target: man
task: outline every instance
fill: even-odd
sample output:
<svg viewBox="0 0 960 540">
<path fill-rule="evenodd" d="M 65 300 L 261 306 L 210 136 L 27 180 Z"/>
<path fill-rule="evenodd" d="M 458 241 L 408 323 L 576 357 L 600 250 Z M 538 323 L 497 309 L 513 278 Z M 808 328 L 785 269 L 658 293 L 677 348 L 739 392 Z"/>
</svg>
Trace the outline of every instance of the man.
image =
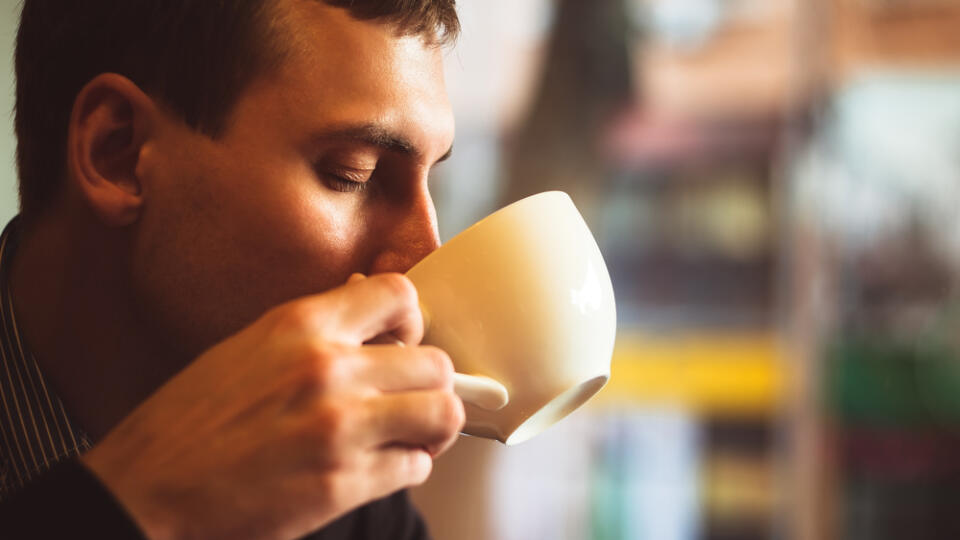
<svg viewBox="0 0 960 540">
<path fill-rule="evenodd" d="M 320 530 L 315 538 L 420 538 L 424 527 L 399 490 L 426 480 L 434 457 L 452 445 L 463 422 L 463 406 L 452 390 L 452 367 L 443 351 L 418 345 L 423 331 L 415 290 L 401 273 L 437 246 L 434 210 L 426 182 L 431 167 L 450 154 L 454 125 L 443 82 L 441 47 L 458 29 L 452 0 L 251 0 L 228 2 L 177 0 L 25 0 L 18 39 L 16 120 L 22 214 L 4 232 L 0 267 L 3 337 L 0 395 L 3 470 L 0 538 L 44 538 L 67 534 L 93 538 L 295 538 Z"/>
</svg>

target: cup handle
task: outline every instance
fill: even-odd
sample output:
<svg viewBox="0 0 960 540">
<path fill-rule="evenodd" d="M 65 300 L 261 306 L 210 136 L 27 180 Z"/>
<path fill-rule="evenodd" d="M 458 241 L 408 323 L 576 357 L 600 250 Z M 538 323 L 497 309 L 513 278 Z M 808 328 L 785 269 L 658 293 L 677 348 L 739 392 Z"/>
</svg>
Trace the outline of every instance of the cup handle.
<svg viewBox="0 0 960 540">
<path fill-rule="evenodd" d="M 495 411 L 504 407 L 509 402 L 509 393 L 503 384 L 489 377 L 478 375 L 468 375 L 454 372 L 454 392 L 464 401 L 486 410 Z"/>
<path fill-rule="evenodd" d="M 455 372 L 453 376 L 454 380 L 454 391 L 463 401 L 489 411 L 496 411 L 502 409 L 509 401 L 509 393 L 505 386 L 492 378 L 480 375 L 469 375 Z M 389 343 L 403 347 L 405 344 L 393 334 L 389 333 L 373 339 L 368 343 Z M 430 318 L 427 309 L 420 303 L 421 312 L 424 319 L 424 329 L 430 328 Z M 355 279 L 351 275 L 351 280 Z"/>
</svg>

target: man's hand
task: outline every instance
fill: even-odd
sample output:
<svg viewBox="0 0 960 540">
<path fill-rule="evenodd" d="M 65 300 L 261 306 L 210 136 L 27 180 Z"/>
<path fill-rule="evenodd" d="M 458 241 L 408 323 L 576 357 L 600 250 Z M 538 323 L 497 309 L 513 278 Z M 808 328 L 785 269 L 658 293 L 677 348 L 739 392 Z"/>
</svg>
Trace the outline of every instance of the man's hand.
<svg viewBox="0 0 960 540">
<path fill-rule="evenodd" d="M 249 327 L 209 350 L 145 401 L 82 459 L 117 497 L 151 538 L 295 538 L 321 527 L 350 510 L 402 488 L 424 482 L 432 469 L 432 458 L 451 446 L 464 422 L 463 405 L 452 391 L 453 369 L 448 356 L 437 348 L 418 346 L 424 332 L 415 289 L 402 274 L 385 274 L 357 280 L 327 293 L 294 301 L 273 309 Z M 390 333 L 406 345 L 363 345 L 373 337 Z"/>
</svg>

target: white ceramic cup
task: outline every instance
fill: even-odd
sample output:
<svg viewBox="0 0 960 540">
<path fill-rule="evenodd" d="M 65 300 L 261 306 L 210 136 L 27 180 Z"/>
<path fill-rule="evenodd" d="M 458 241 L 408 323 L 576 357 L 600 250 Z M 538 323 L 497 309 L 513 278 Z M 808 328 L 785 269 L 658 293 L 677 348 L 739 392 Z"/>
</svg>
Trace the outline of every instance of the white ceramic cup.
<svg viewBox="0 0 960 540">
<path fill-rule="evenodd" d="M 583 219 L 565 192 L 547 192 L 531 196 L 499 210 L 457 235 L 410 270 L 407 274 L 418 290 L 426 331 L 423 343 L 440 347 L 451 356 L 456 370 L 455 389 L 465 403 L 467 420 L 463 433 L 495 439 L 511 446 L 535 436 L 579 407 L 603 387 L 608 379 L 616 329 L 615 303 L 611 283 L 601 252 Z"/>
</svg>

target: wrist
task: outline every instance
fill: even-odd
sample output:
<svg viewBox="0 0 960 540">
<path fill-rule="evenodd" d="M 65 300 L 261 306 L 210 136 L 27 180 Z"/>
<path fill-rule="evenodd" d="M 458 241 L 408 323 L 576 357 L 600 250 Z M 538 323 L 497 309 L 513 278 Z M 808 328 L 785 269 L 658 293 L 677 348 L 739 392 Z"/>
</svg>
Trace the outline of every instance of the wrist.
<svg viewBox="0 0 960 540">
<path fill-rule="evenodd" d="M 139 482 L 132 471 L 120 471 L 115 465 L 119 460 L 110 459 L 104 449 L 98 446 L 92 449 L 80 458 L 81 463 L 110 495 L 142 532 L 145 537 L 151 540 L 163 540 L 184 537 L 177 532 L 177 512 L 168 505 L 162 504 L 160 498 L 150 496 L 153 490 L 147 486 L 145 482 Z"/>
</svg>

